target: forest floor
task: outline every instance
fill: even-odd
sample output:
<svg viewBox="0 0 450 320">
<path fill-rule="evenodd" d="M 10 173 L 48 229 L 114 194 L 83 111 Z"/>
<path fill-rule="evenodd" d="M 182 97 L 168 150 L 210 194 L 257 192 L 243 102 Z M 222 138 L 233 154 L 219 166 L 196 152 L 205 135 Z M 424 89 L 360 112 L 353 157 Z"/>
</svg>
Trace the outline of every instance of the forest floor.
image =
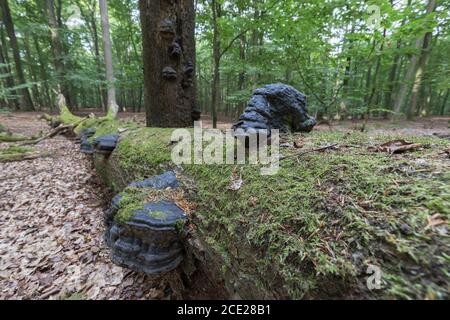
<svg viewBox="0 0 450 320">
<path fill-rule="evenodd" d="M 109 258 L 109 252 L 103 241 L 103 213 L 108 204 L 105 196 L 108 192 L 98 178 L 88 157 L 79 153 L 79 146 L 73 141 L 61 136 L 39 143 L 35 148 L 41 151 L 48 151 L 48 156 L 17 162 L 0 163 L 0 299 L 161 299 L 170 298 L 170 290 L 163 288 L 155 288 L 154 283 L 144 276 L 114 265 Z M 369 131 L 375 134 L 379 132 L 412 135 L 450 134 L 448 127 L 449 118 L 433 118 L 394 124 L 384 121 L 373 121 L 368 124 Z M 38 120 L 40 113 L 0 114 L 0 122 L 13 132 L 31 136 L 40 132 L 48 132 L 48 127 L 44 120 Z M 356 130 L 360 124 L 353 122 L 345 122 L 331 126 L 320 125 L 317 130 L 349 131 Z M 125 114 L 120 117 L 130 118 L 140 122 L 144 121 L 143 114 Z M 226 121 L 220 121 L 220 128 L 228 128 L 230 123 Z M 207 116 L 204 120 L 204 126 L 208 127 L 212 123 Z M 0 149 L 6 148 L 6 144 L 0 144 Z"/>
<path fill-rule="evenodd" d="M 61 136 L 39 143 L 35 148 L 41 151 L 49 151 L 51 156 L 17 162 L 0 163 L 0 299 L 165 299 L 168 293 L 153 287 L 146 277 L 114 265 L 109 258 L 109 252 L 103 242 L 103 213 L 107 204 L 105 196 L 108 192 L 101 183 L 88 157 L 79 152 L 79 147 L 76 143 Z M 0 114 L 0 122 L 13 132 L 31 136 L 40 132 L 48 132 L 48 125 L 43 121 L 38 119 L 38 113 L 18 113 L 6 115 Z M 5 148 L 5 144 L 0 144 L 0 149 Z"/>
</svg>

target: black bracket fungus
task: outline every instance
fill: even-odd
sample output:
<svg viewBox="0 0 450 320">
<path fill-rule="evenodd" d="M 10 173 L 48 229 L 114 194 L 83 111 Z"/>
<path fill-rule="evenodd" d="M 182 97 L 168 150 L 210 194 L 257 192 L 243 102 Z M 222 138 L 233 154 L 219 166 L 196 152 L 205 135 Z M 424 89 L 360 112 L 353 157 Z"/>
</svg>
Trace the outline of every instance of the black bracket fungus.
<svg viewBox="0 0 450 320">
<path fill-rule="evenodd" d="M 92 154 L 94 153 L 94 149 L 92 145 L 89 141 L 89 137 L 90 138 L 94 135 L 95 135 L 96 130 L 92 128 L 82 128 L 79 135 L 80 145 L 80 151 L 83 153 L 88 154 Z"/>
<path fill-rule="evenodd" d="M 95 150 L 96 153 L 107 154 L 109 154 L 113 152 L 117 145 L 119 137 L 119 135 L 115 134 L 108 134 L 110 135 L 106 135 L 98 137 L 94 139 L 93 146 Z"/>
<path fill-rule="evenodd" d="M 271 84 L 255 90 L 244 112 L 240 117 L 238 123 L 232 127 L 239 135 L 239 132 L 244 135 L 248 132 L 253 131 L 267 130 L 269 136 L 271 129 L 279 129 L 282 133 L 286 133 L 290 131 L 297 132 L 310 132 L 317 123 L 316 119 L 307 113 L 307 107 L 306 96 L 291 86 L 280 83 L 275 84 Z"/>
<path fill-rule="evenodd" d="M 176 80 L 177 78 L 177 73 L 173 68 L 169 67 L 165 67 L 162 72 L 162 75 L 164 79 L 169 80 Z"/>
<path fill-rule="evenodd" d="M 175 27 L 173 21 L 169 19 L 165 19 L 161 21 L 159 29 L 160 31 L 161 36 L 166 39 L 170 39 L 174 37 L 176 33 L 175 31 Z"/>
<path fill-rule="evenodd" d="M 192 61 L 187 61 L 184 66 L 184 70 L 183 70 L 187 77 L 193 77 L 195 69 L 194 68 Z"/>
<path fill-rule="evenodd" d="M 185 225 L 187 218 L 185 214 L 174 202 L 162 201 L 161 202 L 148 204 L 141 210 L 136 210 L 128 222 L 124 224 L 113 223 L 109 235 L 108 241 L 112 251 L 112 260 L 117 264 L 135 271 L 155 275 L 171 271 L 177 267 L 183 259 L 183 254 L 184 248 L 179 236 L 178 225 Z"/>
<path fill-rule="evenodd" d="M 174 41 L 169 47 L 169 56 L 174 59 L 178 59 L 182 54 L 182 49 L 178 42 L 176 41 Z"/>
<path fill-rule="evenodd" d="M 157 176 L 141 181 L 136 182 L 132 182 L 129 186 L 131 187 L 146 188 L 152 188 L 162 190 L 160 189 L 173 188 L 177 188 L 179 187 L 179 183 L 174 172 L 173 171 L 169 171 L 161 175 Z"/>
<path fill-rule="evenodd" d="M 112 249 L 112 261 L 120 266 L 151 275 L 156 275 L 174 270 L 184 259 L 184 246 L 181 239 L 186 235 L 185 229 L 188 219 L 184 211 L 171 201 L 164 200 L 154 203 L 143 204 L 141 209 L 134 210 L 127 221 L 116 221 L 115 216 L 121 208 L 120 203 L 123 197 L 119 194 L 113 198 L 110 209 L 105 212 L 105 223 L 106 227 L 105 238 L 107 245 Z M 128 186 L 136 188 L 151 188 L 161 190 L 169 188 L 179 188 L 179 183 L 174 172 L 170 171 L 140 182 L 133 182 Z"/>
</svg>

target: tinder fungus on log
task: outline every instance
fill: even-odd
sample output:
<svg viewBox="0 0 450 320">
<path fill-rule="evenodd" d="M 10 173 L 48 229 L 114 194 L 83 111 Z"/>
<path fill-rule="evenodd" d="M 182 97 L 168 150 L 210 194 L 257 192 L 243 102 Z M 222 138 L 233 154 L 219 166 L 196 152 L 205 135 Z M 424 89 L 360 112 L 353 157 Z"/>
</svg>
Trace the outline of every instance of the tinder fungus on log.
<svg viewBox="0 0 450 320">
<path fill-rule="evenodd" d="M 141 209 L 137 209 L 133 211 L 130 218 L 125 221 L 119 221 L 114 218 L 121 208 L 120 203 L 123 195 L 117 195 L 112 201 L 110 209 L 105 214 L 105 220 L 106 228 L 105 239 L 112 252 L 111 259 L 117 264 L 135 271 L 155 275 L 171 271 L 181 263 L 184 257 L 184 246 L 182 240 L 186 235 L 185 227 L 188 219 L 185 213 L 174 202 L 165 200 L 153 203 L 143 204 Z M 132 183 L 129 187 L 140 188 L 151 188 L 161 190 L 169 188 L 177 188 L 179 184 L 174 172 L 167 172 L 161 175 L 139 182 Z"/>
<path fill-rule="evenodd" d="M 233 126 L 234 130 L 240 132 L 267 130 L 269 135 L 271 129 L 278 129 L 282 132 L 310 132 L 316 124 L 316 119 L 307 113 L 307 105 L 306 96 L 291 86 L 280 83 L 275 84 L 271 84 L 255 90 L 244 112 L 240 117 L 238 123 Z"/>
</svg>

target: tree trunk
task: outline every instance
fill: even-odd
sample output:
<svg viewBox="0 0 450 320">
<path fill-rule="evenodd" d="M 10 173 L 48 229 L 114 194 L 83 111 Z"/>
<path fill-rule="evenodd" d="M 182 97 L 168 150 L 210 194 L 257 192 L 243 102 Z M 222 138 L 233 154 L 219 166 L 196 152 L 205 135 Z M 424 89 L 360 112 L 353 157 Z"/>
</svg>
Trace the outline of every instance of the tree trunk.
<svg viewBox="0 0 450 320">
<path fill-rule="evenodd" d="M 15 33 L 14 26 L 9 7 L 7 0 L 0 0 L 1 7 L 2 11 L 2 18 L 5 25 L 8 36 L 10 40 L 12 50 L 15 63 L 16 71 L 19 84 L 25 85 L 26 83 L 25 77 L 23 71 L 19 48 L 17 40 Z M 28 88 L 25 87 L 20 90 L 22 95 L 21 97 L 23 106 L 25 110 L 34 110 L 34 106 Z"/>
<path fill-rule="evenodd" d="M 48 76 L 46 70 L 45 65 L 43 61 L 43 56 L 41 48 L 39 44 L 39 40 L 36 35 L 33 35 L 33 40 L 37 54 L 39 62 L 40 77 L 42 82 L 43 82 L 43 89 L 45 100 L 45 105 L 50 108 L 51 112 L 52 111 L 54 110 L 54 106 L 51 99 L 50 94 L 50 92 L 48 84 Z"/>
<path fill-rule="evenodd" d="M 430 49 L 430 44 L 432 36 L 432 32 L 427 32 L 424 37 L 421 55 L 419 60 L 418 67 L 416 71 L 414 84 L 413 86 L 411 100 L 411 104 L 407 114 L 408 119 L 412 119 L 418 112 L 418 105 L 419 95 L 422 90 L 423 81 L 422 80 L 428 60 L 429 53 Z"/>
<path fill-rule="evenodd" d="M 195 42 L 194 38 L 195 24 L 194 0 L 167 1 L 163 0 L 139 0 L 143 39 L 144 83 L 144 102 L 148 126 L 163 127 L 183 127 L 192 126 L 194 120 L 198 119 L 196 112 L 195 89 Z"/>
<path fill-rule="evenodd" d="M 106 69 L 106 78 L 108 85 L 108 96 L 107 105 L 108 111 L 111 116 L 116 117 L 118 112 L 119 108 L 116 101 L 116 95 L 114 83 L 114 78 L 112 56 L 111 44 L 109 26 L 108 8 L 107 7 L 106 0 L 100 0 L 100 9 L 102 25 L 103 37 L 104 53 Z"/>
<path fill-rule="evenodd" d="M 63 47 L 60 36 L 59 31 L 59 25 L 55 14 L 54 1 L 52 0 L 46 0 L 46 9 L 47 17 L 51 32 L 52 52 L 53 50 L 54 63 L 57 75 L 59 82 L 58 84 L 60 89 L 59 90 L 64 96 L 67 102 L 68 106 L 71 106 L 70 96 L 65 77 L 65 67 L 64 60 Z"/>
<path fill-rule="evenodd" d="M 402 84 L 394 106 L 394 111 L 398 116 L 401 111 L 407 97 L 411 82 L 418 69 L 419 57 L 415 53 L 411 58 L 409 67 L 405 77 Z M 436 10 L 436 0 L 429 0 L 428 2 L 426 14 L 428 15 Z M 415 45 L 415 49 L 419 52 L 422 48 L 425 40 L 425 36 L 420 36 L 416 41 Z M 407 115 L 410 111 L 411 113 L 410 108 L 407 108 Z"/>
<path fill-rule="evenodd" d="M 218 27 L 217 20 L 220 15 L 220 10 L 216 0 L 212 0 L 211 2 L 213 30 L 213 76 L 212 91 L 211 95 L 212 99 L 211 104 L 211 108 L 213 124 L 213 128 L 217 128 L 217 114 L 218 106 L 220 99 L 220 51 L 220 40 Z"/>
<path fill-rule="evenodd" d="M 6 98 L 6 102 L 9 107 L 13 107 L 15 110 L 19 110 L 19 102 L 16 97 L 17 93 L 14 87 L 15 87 L 14 79 L 9 66 L 9 60 L 7 56 L 6 43 L 2 28 L 0 27 L 1 36 L 0 59 L 0 63 L 4 65 L 0 69 L 4 75 L 9 75 L 4 78 L 6 88 L 8 88 L 11 94 L 15 98 L 11 99 L 12 103 L 11 104 L 10 99 Z"/>
<path fill-rule="evenodd" d="M 447 91 L 443 100 L 440 111 L 440 115 L 443 116 L 445 115 L 446 106 L 450 93 L 450 89 L 447 89 Z"/>
</svg>

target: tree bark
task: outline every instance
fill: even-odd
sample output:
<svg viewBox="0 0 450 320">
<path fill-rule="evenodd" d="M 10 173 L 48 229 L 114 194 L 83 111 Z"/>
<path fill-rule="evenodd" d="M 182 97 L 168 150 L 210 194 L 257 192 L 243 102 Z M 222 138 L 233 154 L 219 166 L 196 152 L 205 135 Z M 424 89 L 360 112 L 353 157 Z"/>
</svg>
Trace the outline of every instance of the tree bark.
<svg viewBox="0 0 450 320">
<path fill-rule="evenodd" d="M 0 63 L 4 65 L 0 69 L 4 75 L 9 75 L 4 78 L 6 88 L 8 88 L 10 92 L 13 97 L 12 99 L 6 98 L 6 103 L 9 107 L 13 107 L 15 110 L 19 110 L 19 102 L 16 97 L 17 95 L 16 91 L 14 87 L 15 87 L 14 79 L 9 66 L 9 60 L 7 56 L 6 43 L 2 28 L 0 27 L 1 36 L 0 57 Z"/>
<path fill-rule="evenodd" d="M 0 0 L 1 7 L 2 11 L 2 18 L 5 25 L 8 36 L 10 40 L 12 50 L 15 63 L 16 71 L 19 84 L 25 85 L 26 83 L 21 60 L 19 47 L 15 32 L 14 24 L 11 15 L 9 6 L 7 0 Z M 28 88 L 25 87 L 20 90 L 22 95 L 21 97 L 23 106 L 25 110 L 34 110 L 34 106 Z"/>
<path fill-rule="evenodd" d="M 445 115 L 446 106 L 450 93 L 450 89 L 447 89 L 447 91 L 444 97 L 440 110 L 440 115 L 443 116 Z"/>
<path fill-rule="evenodd" d="M 72 106 L 70 99 L 71 95 L 70 94 L 66 83 L 65 74 L 65 67 L 64 60 L 63 47 L 59 31 L 59 26 L 57 18 L 55 14 L 54 1 L 52 0 L 46 0 L 46 9 L 47 17 L 51 32 L 51 36 L 52 48 L 54 59 L 54 63 L 57 75 L 59 82 L 60 91 L 64 96 L 67 102 L 68 106 Z"/>
<path fill-rule="evenodd" d="M 119 108 L 116 101 L 116 95 L 114 82 L 114 78 L 112 56 L 111 44 L 109 26 L 108 8 L 107 7 L 106 0 L 99 0 L 100 4 L 100 9 L 102 26 L 103 36 L 104 53 L 106 69 L 106 78 L 108 85 L 108 100 L 107 105 L 108 111 L 111 116 L 116 117 L 118 112 Z"/>
<path fill-rule="evenodd" d="M 213 32 L 213 78 L 211 98 L 211 108 L 213 124 L 213 128 L 217 128 L 217 110 L 219 106 L 220 96 L 220 59 L 221 61 L 220 52 L 220 39 L 218 27 L 217 20 L 220 16 L 220 10 L 219 6 L 216 1 L 217 0 L 212 0 L 211 3 L 212 14 Z"/>
<path fill-rule="evenodd" d="M 420 91 L 421 93 L 423 83 L 422 80 L 428 60 L 429 53 L 430 49 L 430 44 L 432 36 L 432 32 L 427 32 L 424 37 L 424 39 L 421 53 L 420 58 L 418 63 L 418 67 L 415 74 L 415 79 L 412 91 L 411 102 L 410 108 L 408 108 L 407 119 L 411 119 L 417 114 L 418 110 L 417 105 L 418 107 L 418 102 Z"/>
<path fill-rule="evenodd" d="M 195 42 L 194 38 L 195 24 L 194 0 L 167 1 L 163 0 L 139 0 L 143 38 L 144 80 L 144 102 L 148 126 L 163 127 L 185 127 L 192 126 L 194 120 L 198 119 L 196 104 L 195 75 Z"/>
<path fill-rule="evenodd" d="M 411 58 L 408 70 L 402 84 L 394 106 L 394 111 L 398 117 L 401 111 L 404 104 L 410 88 L 410 84 L 412 80 L 418 69 L 419 57 L 418 55 L 414 54 Z M 426 16 L 435 11 L 436 7 L 436 0 L 429 0 L 428 2 Z M 416 40 L 415 47 L 416 51 L 421 51 L 425 39 L 425 35 L 420 37 Z M 407 108 L 406 114 L 410 113 L 410 108 Z"/>
</svg>

